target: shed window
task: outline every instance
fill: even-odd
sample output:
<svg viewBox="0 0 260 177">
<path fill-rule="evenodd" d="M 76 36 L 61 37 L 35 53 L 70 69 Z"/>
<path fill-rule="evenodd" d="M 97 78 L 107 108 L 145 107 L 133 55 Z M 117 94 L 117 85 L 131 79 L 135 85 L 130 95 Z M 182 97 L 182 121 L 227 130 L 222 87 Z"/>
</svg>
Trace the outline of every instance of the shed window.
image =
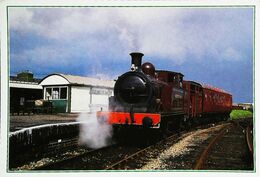
<svg viewBox="0 0 260 177">
<path fill-rule="evenodd" d="M 53 88 L 52 97 L 52 99 L 59 99 L 59 88 Z"/>
<path fill-rule="evenodd" d="M 49 87 L 45 89 L 45 99 L 48 100 L 54 100 L 63 99 L 67 99 L 67 87 Z"/>
<path fill-rule="evenodd" d="M 46 88 L 45 99 L 47 100 L 51 99 L 52 92 L 52 88 Z"/>
<path fill-rule="evenodd" d="M 67 88 L 61 88 L 60 91 L 60 99 L 66 99 L 67 97 Z"/>
</svg>

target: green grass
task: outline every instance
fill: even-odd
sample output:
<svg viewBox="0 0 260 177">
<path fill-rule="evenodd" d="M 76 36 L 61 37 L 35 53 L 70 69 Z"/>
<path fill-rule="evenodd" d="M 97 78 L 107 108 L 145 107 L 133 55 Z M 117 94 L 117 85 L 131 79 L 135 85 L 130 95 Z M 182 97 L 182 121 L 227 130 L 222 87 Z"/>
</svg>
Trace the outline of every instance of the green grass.
<svg viewBox="0 0 260 177">
<path fill-rule="evenodd" d="M 232 110 L 232 112 L 230 114 L 230 119 L 233 120 L 243 118 L 253 117 L 253 113 L 247 110 Z"/>
</svg>

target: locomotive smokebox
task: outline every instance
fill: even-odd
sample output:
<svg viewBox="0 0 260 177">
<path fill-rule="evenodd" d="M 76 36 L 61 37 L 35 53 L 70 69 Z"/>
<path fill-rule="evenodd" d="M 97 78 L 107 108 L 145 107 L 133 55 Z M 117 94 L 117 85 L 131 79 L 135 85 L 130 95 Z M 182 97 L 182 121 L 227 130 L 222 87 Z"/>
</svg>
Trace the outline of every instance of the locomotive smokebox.
<svg viewBox="0 0 260 177">
<path fill-rule="evenodd" d="M 133 52 L 135 53 L 130 53 L 130 55 L 132 58 L 131 69 L 132 71 L 139 70 L 141 69 L 142 59 L 142 58 L 144 54 L 143 53 Z"/>
</svg>

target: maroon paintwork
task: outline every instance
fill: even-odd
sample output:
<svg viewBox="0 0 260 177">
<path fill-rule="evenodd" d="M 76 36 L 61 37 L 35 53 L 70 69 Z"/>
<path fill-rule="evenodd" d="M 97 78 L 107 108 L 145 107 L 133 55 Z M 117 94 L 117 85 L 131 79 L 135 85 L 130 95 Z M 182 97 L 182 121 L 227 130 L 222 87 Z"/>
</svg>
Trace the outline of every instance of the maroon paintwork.
<svg viewBox="0 0 260 177">
<path fill-rule="evenodd" d="M 200 84 L 193 81 L 183 81 L 183 86 L 185 90 L 187 96 L 186 97 L 187 102 L 188 106 L 188 110 L 186 110 L 188 117 L 193 118 L 197 117 L 201 117 L 203 113 L 203 96 L 202 87 Z"/>
<path fill-rule="evenodd" d="M 218 114 L 228 114 L 231 112 L 232 108 L 232 95 L 228 93 L 223 90 L 206 85 L 202 85 L 196 82 L 192 81 L 183 81 L 185 91 L 186 91 L 187 96 L 186 98 L 188 102 L 188 109 L 186 110 L 189 117 L 193 118 L 207 115 Z"/>
<path fill-rule="evenodd" d="M 203 110 L 204 114 L 215 113 L 227 113 L 231 111 L 232 109 L 232 95 L 222 90 L 205 85 L 203 85 L 204 100 L 203 105 Z"/>
<path fill-rule="evenodd" d="M 116 83 L 119 88 L 115 89 L 118 92 L 120 88 L 126 93 L 131 93 L 141 85 L 141 91 L 145 86 L 148 94 L 143 94 L 139 95 L 140 98 L 145 97 L 149 98 L 146 104 L 139 104 L 138 102 L 129 106 L 127 101 L 118 101 L 120 97 L 116 98 L 116 94 L 110 98 L 109 106 L 110 112 L 106 113 L 105 114 L 111 124 L 120 125 L 145 125 L 152 128 L 157 128 L 170 126 L 176 128 L 175 125 L 180 125 L 184 122 L 189 124 L 194 122 L 192 120 L 203 120 L 200 122 L 207 122 L 207 120 L 218 121 L 218 118 L 225 120 L 229 115 L 232 109 L 232 95 L 220 89 L 205 85 L 192 81 L 187 81 L 183 80 L 183 73 L 164 70 L 156 70 L 156 67 L 152 64 L 147 62 L 142 65 L 141 66 L 143 53 L 131 53 L 132 58 L 131 71 L 124 74 L 124 77 L 131 76 L 132 80 L 127 81 L 123 86 L 131 85 L 128 87 L 120 87 L 118 79 Z M 135 83 L 133 78 L 142 76 L 148 82 L 145 84 L 134 85 Z M 98 117 L 104 117 L 101 112 Z M 127 99 L 132 96 L 128 96 Z"/>
</svg>

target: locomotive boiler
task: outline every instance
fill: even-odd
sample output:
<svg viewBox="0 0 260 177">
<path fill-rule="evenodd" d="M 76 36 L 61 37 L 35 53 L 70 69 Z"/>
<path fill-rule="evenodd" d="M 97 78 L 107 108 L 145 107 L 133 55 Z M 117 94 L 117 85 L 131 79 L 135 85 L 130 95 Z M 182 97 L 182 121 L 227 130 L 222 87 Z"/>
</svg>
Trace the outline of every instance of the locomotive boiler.
<svg viewBox="0 0 260 177">
<path fill-rule="evenodd" d="M 163 70 L 156 70 L 153 64 L 147 62 L 142 64 L 143 53 L 131 53 L 131 69 L 117 78 L 114 88 L 114 96 L 109 98 L 109 111 L 106 112 L 102 111 L 97 112 L 98 120 L 103 121 L 105 120 L 115 128 L 135 128 L 146 129 L 169 130 L 179 130 L 181 127 L 190 126 L 196 122 L 203 121 L 205 122 L 214 121 L 219 117 L 223 119 L 227 118 L 232 108 L 232 95 L 220 89 L 203 85 L 193 81 L 183 81 L 183 73 Z"/>
</svg>

